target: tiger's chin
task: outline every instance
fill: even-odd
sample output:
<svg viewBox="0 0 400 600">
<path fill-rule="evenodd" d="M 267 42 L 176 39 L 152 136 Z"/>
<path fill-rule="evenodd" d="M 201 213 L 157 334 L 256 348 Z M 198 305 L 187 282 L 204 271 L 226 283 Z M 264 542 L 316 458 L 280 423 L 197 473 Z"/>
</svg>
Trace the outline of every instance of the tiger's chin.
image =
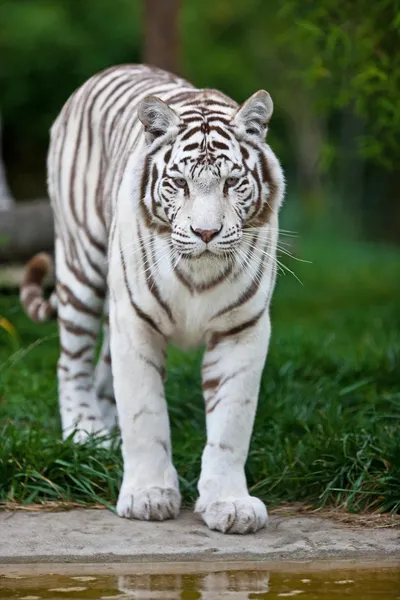
<svg viewBox="0 0 400 600">
<path fill-rule="evenodd" d="M 212 262 L 226 260 L 229 256 L 231 252 L 230 249 L 226 249 L 222 250 L 218 248 L 207 248 L 191 251 L 180 251 L 179 253 L 183 258 L 195 260 L 203 259 L 203 260 Z"/>
</svg>

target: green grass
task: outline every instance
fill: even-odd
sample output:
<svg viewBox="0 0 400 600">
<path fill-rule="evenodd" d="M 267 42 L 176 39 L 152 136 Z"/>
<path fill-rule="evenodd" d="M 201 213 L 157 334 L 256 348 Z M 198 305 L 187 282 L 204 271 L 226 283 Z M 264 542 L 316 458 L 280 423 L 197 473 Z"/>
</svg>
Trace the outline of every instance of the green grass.
<svg viewBox="0 0 400 600">
<path fill-rule="evenodd" d="M 290 275 L 280 277 L 272 307 L 273 334 L 269 357 L 264 373 L 258 411 L 247 469 L 250 490 L 270 504 L 286 501 L 306 501 L 316 506 L 327 505 L 344 506 L 350 511 L 371 510 L 400 511 L 400 252 L 392 249 L 353 243 L 304 241 L 300 255 L 313 264 L 285 261 L 302 281 L 302 286 Z M 23 314 L 15 295 L 0 297 L 0 314 L 13 324 L 18 334 L 17 340 L 0 328 L 0 500 L 27 503 L 55 500 L 111 504 L 116 500 L 122 469 L 118 439 L 108 451 L 93 443 L 77 447 L 69 440 L 61 441 L 57 406 L 55 373 L 58 343 L 55 324 L 34 325 Z M 200 352 L 185 354 L 172 349 L 169 355 L 167 390 L 172 428 L 174 455 L 185 503 L 191 504 L 195 497 L 205 430 L 199 371 Z"/>
</svg>

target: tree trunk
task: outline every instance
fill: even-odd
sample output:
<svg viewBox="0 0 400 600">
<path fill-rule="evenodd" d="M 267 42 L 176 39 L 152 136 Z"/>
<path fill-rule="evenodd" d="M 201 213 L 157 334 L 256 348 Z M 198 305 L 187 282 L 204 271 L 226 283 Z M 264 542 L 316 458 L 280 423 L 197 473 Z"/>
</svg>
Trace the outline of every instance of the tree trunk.
<svg viewBox="0 0 400 600">
<path fill-rule="evenodd" d="M 179 16 L 180 0 L 145 0 L 144 5 L 145 36 L 144 51 L 144 63 L 164 69 L 173 73 L 179 73 Z"/>
<path fill-rule="evenodd" d="M 9 210 L 0 212 L 0 263 L 19 263 L 27 260 L 32 257 L 35 253 L 42 251 L 53 251 L 54 241 L 54 232 L 52 211 L 48 200 L 37 200 L 17 204 Z"/>
<path fill-rule="evenodd" d="M 2 130 L 1 113 L 0 116 L 0 211 L 9 210 L 14 204 L 14 200 L 11 193 L 7 183 L 4 164 L 2 156 Z"/>
<path fill-rule="evenodd" d="M 339 154 L 338 185 L 339 196 L 345 208 L 351 211 L 355 214 L 360 213 L 362 215 L 364 199 L 366 191 L 364 188 L 364 161 L 359 154 L 358 143 L 365 129 L 363 120 L 356 115 L 355 107 L 351 106 L 343 111 L 341 119 L 341 124 L 340 139 L 338 145 Z"/>
<path fill-rule="evenodd" d="M 398 170 L 394 170 L 389 176 L 389 190 L 387 196 L 387 202 L 383 209 L 384 220 L 383 237 L 384 241 L 400 245 L 400 192 L 399 194 L 400 186 L 400 175 Z"/>
<path fill-rule="evenodd" d="M 307 109 L 294 115 L 294 126 L 292 130 L 293 143 L 296 154 L 298 169 L 298 183 L 303 203 L 307 211 L 308 216 L 315 217 L 323 211 L 325 202 L 322 178 L 321 163 L 324 139 L 324 125 L 321 119 Z"/>
</svg>

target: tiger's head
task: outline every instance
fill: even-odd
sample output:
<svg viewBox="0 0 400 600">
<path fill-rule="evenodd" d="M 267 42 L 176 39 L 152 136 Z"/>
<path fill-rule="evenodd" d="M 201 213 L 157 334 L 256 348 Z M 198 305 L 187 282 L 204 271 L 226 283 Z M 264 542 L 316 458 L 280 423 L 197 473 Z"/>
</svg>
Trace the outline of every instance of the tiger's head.
<svg viewBox="0 0 400 600">
<path fill-rule="evenodd" d="M 278 160 L 265 141 L 268 124 L 273 112 L 273 103 L 268 93 L 262 90 L 254 94 L 240 108 L 220 93 L 208 90 L 193 93 L 193 100 L 175 110 L 157 97 L 148 96 L 139 104 L 138 115 L 144 127 L 147 149 L 141 188 L 142 205 L 148 223 L 170 233 L 172 244 L 182 256 L 193 257 L 208 255 L 226 256 L 241 243 L 243 230 L 266 225 L 277 212 L 284 196 L 284 176 Z"/>
</svg>

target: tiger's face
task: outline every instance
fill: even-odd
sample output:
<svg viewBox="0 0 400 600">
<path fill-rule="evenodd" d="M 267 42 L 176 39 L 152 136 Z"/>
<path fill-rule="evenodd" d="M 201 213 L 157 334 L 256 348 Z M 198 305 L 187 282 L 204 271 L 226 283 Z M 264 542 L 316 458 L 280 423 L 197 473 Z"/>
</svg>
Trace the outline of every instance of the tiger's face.
<svg viewBox="0 0 400 600">
<path fill-rule="evenodd" d="M 230 104 L 221 104 L 220 100 L 182 108 L 179 115 L 169 106 L 157 98 L 149 97 L 143 100 L 139 108 L 139 117 L 144 125 L 149 151 L 145 166 L 146 185 L 143 194 L 148 220 L 170 231 L 172 244 L 180 255 L 190 258 L 204 255 L 227 256 L 240 245 L 244 229 L 263 226 L 278 209 L 283 197 L 284 187 L 283 174 L 278 161 L 265 141 L 267 126 L 273 110 L 271 99 L 267 92 L 261 91 L 255 94 L 237 110 Z"/>
</svg>

